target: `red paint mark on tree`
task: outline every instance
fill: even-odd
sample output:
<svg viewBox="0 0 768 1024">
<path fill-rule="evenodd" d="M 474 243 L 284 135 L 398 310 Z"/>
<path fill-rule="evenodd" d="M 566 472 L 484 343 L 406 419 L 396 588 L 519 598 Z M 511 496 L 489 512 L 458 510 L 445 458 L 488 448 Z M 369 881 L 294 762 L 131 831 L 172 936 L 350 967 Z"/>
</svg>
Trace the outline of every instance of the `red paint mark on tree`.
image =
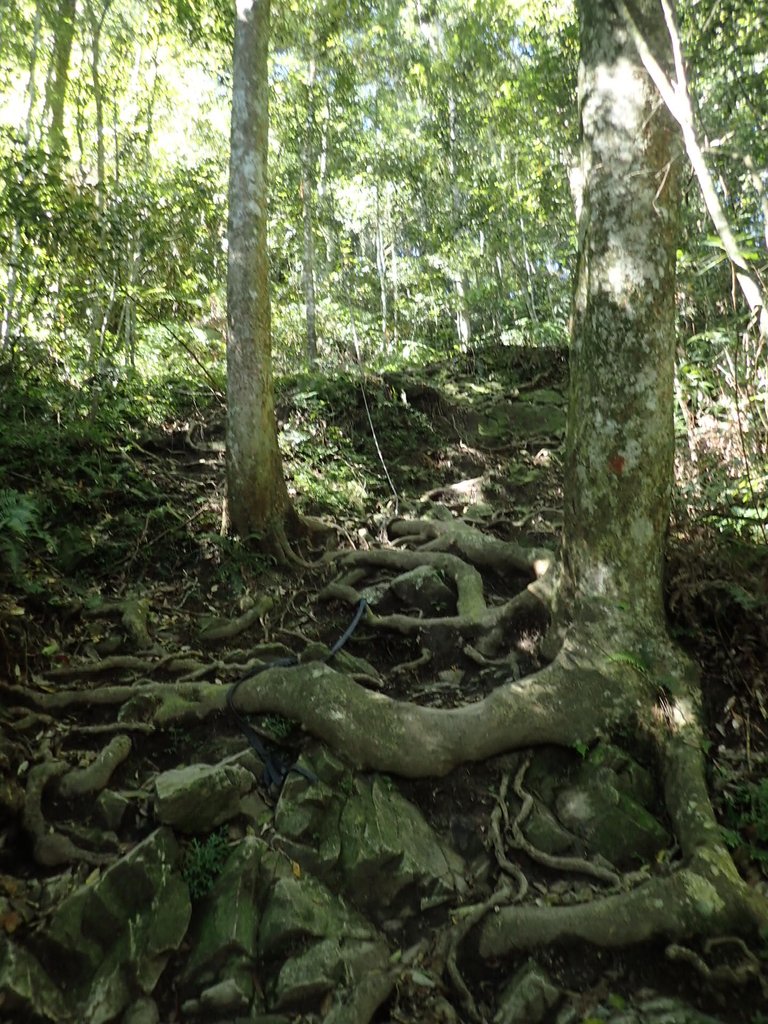
<svg viewBox="0 0 768 1024">
<path fill-rule="evenodd" d="M 623 456 L 619 454 L 614 454 L 608 461 L 609 468 L 615 475 L 620 476 L 623 472 L 625 464 L 625 460 Z"/>
</svg>

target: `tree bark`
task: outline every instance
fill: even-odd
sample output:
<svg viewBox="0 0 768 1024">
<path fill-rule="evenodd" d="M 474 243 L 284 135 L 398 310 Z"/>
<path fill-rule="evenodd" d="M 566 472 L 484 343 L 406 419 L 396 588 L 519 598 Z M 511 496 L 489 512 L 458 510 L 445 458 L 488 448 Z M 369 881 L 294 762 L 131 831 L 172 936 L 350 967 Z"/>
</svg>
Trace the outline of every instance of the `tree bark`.
<svg viewBox="0 0 768 1024">
<path fill-rule="evenodd" d="M 315 127 L 315 92 L 316 62 L 313 54 L 309 59 L 307 81 L 307 104 L 304 135 L 301 153 L 302 189 L 303 250 L 302 255 L 302 286 L 305 304 L 306 344 L 306 356 L 309 367 L 315 366 L 317 358 L 316 304 L 315 285 L 314 203 L 315 189 L 315 175 L 314 171 L 315 149 L 314 141 Z"/>
<path fill-rule="evenodd" d="M 52 27 L 54 34 L 54 42 L 51 73 L 47 98 L 47 103 L 50 113 L 50 122 L 48 130 L 49 146 L 52 152 L 65 152 L 67 146 L 64 131 L 64 114 L 70 62 L 75 26 L 77 0 L 61 0 L 55 15 L 52 19 Z"/>
<path fill-rule="evenodd" d="M 578 259 L 572 315 L 571 376 L 566 445 L 563 594 L 572 616 L 586 601 L 597 614 L 643 622 L 645 627 L 663 631 L 662 569 L 673 472 L 673 418 L 675 275 L 678 148 L 670 119 L 619 16 L 606 0 L 580 0 L 582 61 L 579 86 L 582 134 L 580 177 L 582 184 Z M 669 44 L 657 0 L 642 0 L 643 18 L 656 52 L 669 55 Z"/>
<path fill-rule="evenodd" d="M 293 532 L 298 522 L 287 492 L 278 445 L 273 393 L 267 221 L 268 182 L 267 171 L 269 105 L 268 55 L 270 0 L 238 0 L 235 26 L 228 227 L 227 458 L 228 514 L 231 527 L 243 538 L 258 535 L 265 547 L 286 553 L 286 533 Z"/>
</svg>

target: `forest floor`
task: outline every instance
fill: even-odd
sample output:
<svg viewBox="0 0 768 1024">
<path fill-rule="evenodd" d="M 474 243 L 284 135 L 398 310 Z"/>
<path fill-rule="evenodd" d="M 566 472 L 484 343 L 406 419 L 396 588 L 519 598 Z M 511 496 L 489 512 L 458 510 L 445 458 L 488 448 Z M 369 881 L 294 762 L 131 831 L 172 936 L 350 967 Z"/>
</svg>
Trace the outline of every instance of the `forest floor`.
<svg viewBox="0 0 768 1024">
<path fill-rule="evenodd" d="M 102 394 L 85 396 L 81 428 L 63 423 L 70 411 L 52 409 L 40 392 L 6 401 L 0 457 L 5 490 L 4 546 L 0 546 L 0 675 L 2 682 L 3 770 L 8 776 L 0 806 L 0 930 L 18 936 L 40 924 L 33 901 L 23 898 L 33 880 L 52 878 L 61 868 L 34 865 L 29 834 L 20 824 L 23 776 L 43 748 L 70 759 L 100 748 L 108 731 L 103 708 L 82 706 L 59 716 L 37 712 L 22 697 L 25 686 L 44 693 L 76 684 L 84 664 L 99 664 L 106 683 L 150 651 L 208 660 L 219 665 L 242 649 L 243 636 L 225 631 L 268 595 L 272 609 L 251 622 L 251 636 L 297 654 L 315 641 L 330 645 L 344 632 L 352 613 L 347 605 L 320 597 L 339 570 L 332 560 L 300 572 L 289 572 L 219 533 L 224 486 L 223 411 L 215 401 L 185 398 L 165 421 L 150 428 L 128 414 L 119 432 L 108 426 L 118 404 L 131 405 L 118 386 L 106 385 Z M 561 468 L 567 380 L 566 354 L 554 349 L 501 348 L 413 370 L 374 375 L 298 376 L 279 385 L 278 414 L 289 483 L 301 511 L 334 522 L 337 548 L 368 549 L 386 543 L 387 525 L 397 518 L 420 518 L 440 507 L 497 538 L 556 549 L 562 518 Z M 768 567 L 765 554 L 717 518 L 711 479 L 730 443 L 711 418 L 682 446 L 665 588 L 672 633 L 701 666 L 708 734 L 711 792 L 740 869 L 755 885 L 768 886 Z M 672 963 L 658 943 L 621 951 L 566 947 L 538 951 L 537 960 L 568 999 L 572 1021 L 604 1021 L 606 1004 L 619 1014 L 651 992 L 676 996 L 726 1022 L 766 1022 L 763 994 L 754 978 L 738 990 L 689 964 Z M 441 780 L 400 781 L 401 791 L 439 832 L 459 846 L 491 848 L 490 824 L 506 762 L 501 758 L 456 770 Z M 419 638 L 371 630 L 363 621 L 346 647 L 375 668 L 389 695 L 441 708 L 476 699 L 471 673 L 457 674 L 450 660 L 419 664 Z M 224 713 L 212 721 L 134 737 L 132 752 L 119 771 L 124 784 L 196 759 L 213 739 L 244 744 L 235 721 Z M 434 992 L 414 984 L 398 986 L 375 1020 L 407 1022 L 434 1020 Z M 526 957 L 511 965 L 478 963 L 467 979 L 480 1006 Z M 89 809 L 53 801 L 45 813 L 60 831 L 84 837 Z M 516 641 L 520 671 L 538 668 L 541 624 L 533 620 Z M 522 855 L 521 864 L 545 902 L 555 877 Z M 499 601 L 519 591 L 520 581 L 489 572 L 485 586 Z M 279 739 L 295 752 L 306 740 L 287 729 Z M 206 647 L 199 638 L 221 626 L 225 632 Z M 182 1020 L 166 1005 L 162 1021 Z M 704 498 L 696 474 L 708 477 Z M 477 687 L 488 685 L 487 674 L 477 673 Z"/>
</svg>

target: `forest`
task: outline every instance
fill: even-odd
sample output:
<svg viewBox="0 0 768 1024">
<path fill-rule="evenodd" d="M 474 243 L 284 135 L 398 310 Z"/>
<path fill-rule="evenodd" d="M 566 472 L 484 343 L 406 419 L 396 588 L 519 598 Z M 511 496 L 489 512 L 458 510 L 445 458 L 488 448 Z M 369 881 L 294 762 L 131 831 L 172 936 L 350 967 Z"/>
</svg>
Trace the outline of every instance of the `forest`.
<svg viewBox="0 0 768 1024">
<path fill-rule="evenodd" d="M 749 0 L 0 0 L 0 1024 L 768 1024 L 768 8 Z"/>
</svg>

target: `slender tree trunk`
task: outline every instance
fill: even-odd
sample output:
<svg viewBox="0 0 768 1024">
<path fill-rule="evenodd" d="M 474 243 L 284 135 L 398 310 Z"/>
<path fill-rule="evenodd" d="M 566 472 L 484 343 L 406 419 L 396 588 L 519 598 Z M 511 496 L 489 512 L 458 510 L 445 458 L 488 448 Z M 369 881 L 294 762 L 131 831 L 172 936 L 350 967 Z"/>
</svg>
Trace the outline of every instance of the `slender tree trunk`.
<svg viewBox="0 0 768 1024">
<path fill-rule="evenodd" d="M 521 246 L 526 278 L 526 297 L 530 318 L 533 323 L 538 323 L 539 319 L 536 305 L 534 285 L 534 270 L 529 256 L 525 223 L 522 212 L 522 191 L 520 186 L 517 154 L 514 158 L 515 189 L 518 206 L 518 224 L 520 232 Z"/>
<path fill-rule="evenodd" d="M 48 132 L 48 139 L 51 152 L 65 152 L 67 146 L 64 131 L 64 116 L 71 54 L 75 30 L 77 0 L 60 0 L 56 14 L 52 19 L 54 38 L 51 72 L 46 101 L 50 114 L 50 122 Z"/>
<path fill-rule="evenodd" d="M 228 515 L 231 526 L 243 539 L 257 535 L 265 546 L 287 556 L 286 531 L 292 532 L 298 521 L 289 499 L 278 446 L 273 394 L 267 220 L 268 186 L 267 167 L 269 108 L 268 60 L 270 0 L 237 0 L 235 24 L 228 225 L 227 457 Z"/>
<path fill-rule="evenodd" d="M 317 343 L 316 320 L 314 218 L 315 175 L 314 171 L 315 149 L 314 143 L 315 125 L 315 99 L 314 92 L 316 73 L 315 59 L 312 55 L 309 60 L 307 80 L 307 104 L 304 136 L 301 153 L 302 185 L 303 252 L 302 259 L 302 285 L 305 307 L 306 341 L 306 358 L 310 367 L 315 365 L 317 358 Z"/>
<path fill-rule="evenodd" d="M 399 266 L 397 250 L 397 241 L 394 217 L 393 218 L 391 197 L 389 189 L 387 195 L 387 219 L 390 230 L 391 246 L 391 276 L 392 298 L 391 314 L 392 318 L 392 337 L 393 345 L 397 347 L 399 340 Z"/>
<path fill-rule="evenodd" d="M 375 215 L 376 221 L 375 238 L 376 263 L 379 282 L 381 319 L 382 346 L 385 351 L 387 346 L 388 319 L 387 274 L 386 258 L 379 184 L 377 180 L 375 188 Z"/>
<path fill-rule="evenodd" d="M 661 0 L 661 9 L 674 56 L 674 86 L 671 80 L 671 74 L 662 67 L 643 33 L 641 25 L 623 0 L 614 0 L 640 54 L 646 69 L 654 81 L 670 112 L 679 123 L 688 157 L 698 181 L 704 203 L 733 268 L 733 273 L 763 338 L 768 338 L 768 304 L 759 276 L 754 275 L 740 250 L 738 242 L 729 222 L 696 134 L 692 104 L 688 90 L 686 70 L 682 54 L 682 49 L 671 0 Z"/>
<path fill-rule="evenodd" d="M 318 207 L 318 226 L 323 236 L 324 250 L 321 266 L 322 278 L 327 277 L 333 267 L 336 256 L 337 240 L 335 235 L 334 206 L 333 192 L 327 189 L 330 141 L 329 137 L 332 120 L 331 98 L 326 93 L 322 121 L 317 187 Z"/>
<path fill-rule="evenodd" d="M 462 268 L 453 270 L 452 278 L 456 294 L 456 326 L 459 345 L 462 351 L 466 351 L 470 346 L 472 337 L 471 322 L 467 296 L 469 285 L 466 270 Z M 457 182 L 457 163 L 456 159 L 457 137 L 457 116 L 455 99 L 452 92 L 449 96 L 449 170 L 451 178 L 451 197 L 454 226 L 454 231 L 458 233 L 461 220 L 462 198 Z"/>
<path fill-rule="evenodd" d="M 24 135 L 24 140 L 27 144 L 31 137 L 33 114 L 37 96 L 37 62 L 40 40 L 42 17 L 42 0 L 38 0 L 35 16 L 32 47 L 30 59 L 30 70 L 27 91 L 28 99 Z"/>
<path fill-rule="evenodd" d="M 101 77 L 101 36 L 106 18 L 114 0 L 104 0 L 101 10 L 97 12 L 94 0 L 89 0 L 86 11 L 91 37 L 90 69 L 95 112 L 96 150 L 96 201 L 101 227 L 101 244 L 105 244 L 107 227 L 106 218 L 106 157 L 104 135 L 104 101 Z M 103 370 L 106 358 L 105 345 L 107 328 L 116 297 L 117 271 L 113 269 L 109 285 L 105 276 L 108 271 L 99 274 L 92 284 L 94 295 L 93 309 L 89 331 L 89 366 L 93 372 Z M 109 288 L 109 299 L 104 303 L 103 294 Z M 114 184 L 117 185 L 118 178 L 116 170 Z M 117 144 L 115 150 L 117 162 Z"/>
<path fill-rule="evenodd" d="M 99 19 L 92 15 L 91 24 L 92 33 L 91 48 L 91 72 L 95 112 L 96 145 L 97 159 L 97 201 L 99 212 L 103 214 L 105 207 L 105 159 L 103 95 L 100 72 L 100 46 L 101 34 L 104 22 L 110 3 L 106 3 Z"/>
</svg>

